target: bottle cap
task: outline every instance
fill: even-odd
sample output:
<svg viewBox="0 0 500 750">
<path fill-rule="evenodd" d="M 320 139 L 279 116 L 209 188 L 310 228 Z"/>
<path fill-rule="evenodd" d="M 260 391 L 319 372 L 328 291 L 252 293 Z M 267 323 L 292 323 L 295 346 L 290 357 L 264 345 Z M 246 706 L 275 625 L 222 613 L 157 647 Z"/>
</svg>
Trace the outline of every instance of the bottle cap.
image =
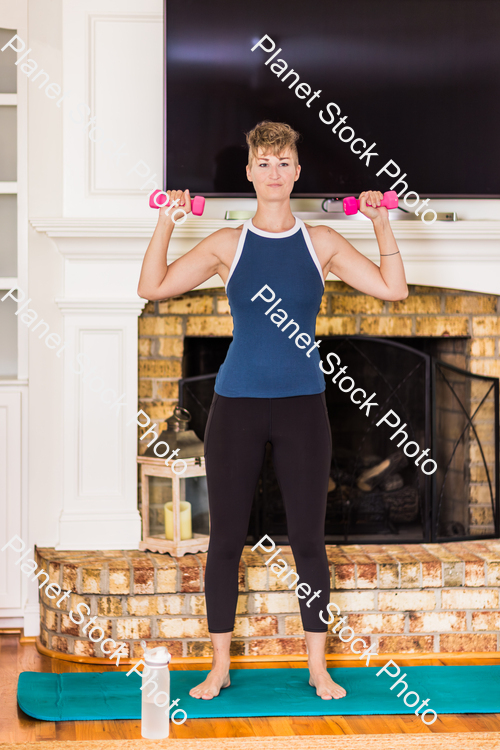
<svg viewBox="0 0 500 750">
<path fill-rule="evenodd" d="M 144 660 L 147 665 L 159 668 L 168 666 L 171 660 L 171 655 L 166 647 L 162 646 L 148 650 L 147 645 L 145 641 L 140 641 L 144 651 Z"/>
</svg>

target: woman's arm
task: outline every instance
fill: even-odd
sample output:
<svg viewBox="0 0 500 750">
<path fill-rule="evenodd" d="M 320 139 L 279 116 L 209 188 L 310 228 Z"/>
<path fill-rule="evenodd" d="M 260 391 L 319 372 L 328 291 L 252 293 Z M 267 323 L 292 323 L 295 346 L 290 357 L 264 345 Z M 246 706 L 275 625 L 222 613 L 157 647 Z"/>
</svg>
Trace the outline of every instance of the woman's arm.
<svg viewBox="0 0 500 750">
<path fill-rule="evenodd" d="M 367 191 L 360 194 L 360 211 L 372 221 L 380 252 L 380 267 L 375 264 L 354 248 L 352 244 L 332 229 L 322 226 L 313 228 L 314 245 L 326 276 L 330 272 L 355 289 L 380 299 L 393 301 L 404 299 L 408 296 L 408 291 L 402 259 L 390 225 L 387 209 L 379 206 L 383 195 L 378 191 Z M 367 200 L 372 206 L 366 206 Z"/>
<path fill-rule="evenodd" d="M 204 239 L 185 255 L 171 263 L 167 264 L 167 251 L 175 224 L 165 208 L 159 210 L 158 222 L 144 257 L 138 287 L 138 296 L 150 300 L 161 300 L 180 295 L 191 290 L 217 273 L 223 273 L 234 243 L 234 229 L 222 229 Z M 191 207 L 189 191 L 167 191 L 170 202 L 180 199 L 179 205 L 189 214 Z"/>
</svg>

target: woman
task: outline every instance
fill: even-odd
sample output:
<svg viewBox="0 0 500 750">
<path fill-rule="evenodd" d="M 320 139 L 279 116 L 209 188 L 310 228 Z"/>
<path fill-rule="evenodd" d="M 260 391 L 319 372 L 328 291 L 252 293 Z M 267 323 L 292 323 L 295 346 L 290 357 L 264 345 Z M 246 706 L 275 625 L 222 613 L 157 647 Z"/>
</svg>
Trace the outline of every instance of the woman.
<svg viewBox="0 0 500 750">
<path fill-rule="evenodd" d="M 288 533 L 300 581 L 308 583 L 316 593 L 315 607 L 300 597 L 300 607 L 307 648 L 310 683 L 322 699 L 342 698 L 347 692 L 332 680 L 326 668 L 325 650 L 327 627 L 317 616 L 329 603 L 330 578 L 324 540 L 327 489 L 331 459 L 331 437 L 324 393 L 326 385 L 320 367 L 319 343 L 314 344 L 315 323 L 324 289 L 324 280 L 330 272 L 361 292 L 383 300 L 403 300 L 408 293 L 402 261 L 378 190 L 360 194 L 360 211 L 372 221 L 381 256 L 380 268 L 364 256 L 337 232 L 325 226 L 309 227 L 291 213 L 290 194 L 300 174 L 296 144 L 298 133 L 284 123 L 262 122 L 246 135 L 249 148 L 247 179 L 254 184 L 258 205 L 254 218 L 235 228 L 224 228 L 207 237 L 181 258 L 167 265 L 166 255 L 175 222 L 161 208 L 158 223 L 144 258 L 137 294 L 151 301 L 182 295 L 218 273 L 225 283 L 234 321 L 234 338 L 217 378 L 205 436 L 205 450 L 211 526 L 205 581 L 208 626 L 214 651 L 212 668 L 205 680 L 189 692 L 194 698 L 211 699 L 229 685 L 230 647 L 238 594 L 238 566 L 246 538 L 252 502 L 268 441 L 272 444 L 274 465 L 286 509 Z M 188 213 L 192 207 L 188 190 L 167 192 Z"/>
</svg>

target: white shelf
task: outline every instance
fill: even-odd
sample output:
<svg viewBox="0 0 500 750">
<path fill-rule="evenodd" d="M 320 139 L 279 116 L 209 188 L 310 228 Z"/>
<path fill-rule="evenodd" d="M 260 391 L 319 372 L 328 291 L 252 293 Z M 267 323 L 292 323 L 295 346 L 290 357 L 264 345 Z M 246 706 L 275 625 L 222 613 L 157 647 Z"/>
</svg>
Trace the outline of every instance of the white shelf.
<svg viewBox="0 0 500 750">
<path fill-rule="evenodd" d="M 13 93 L 5 94 L 7 93 L 0 93 L 0 106 L 17 106 L 17 94 Z"/>
<path fill-rule="evenodd" d="M 0 290 L 8 290 L 12 289 L 17 286 L 18 282 L 17 277 L 0 277 Z"/>
<path fill-rule="evenodd" d="M 9 181 L 1 182 L 0 180 L 0 194 L 18 194 L 18 182 L 7 182 Z"/>
</svg>

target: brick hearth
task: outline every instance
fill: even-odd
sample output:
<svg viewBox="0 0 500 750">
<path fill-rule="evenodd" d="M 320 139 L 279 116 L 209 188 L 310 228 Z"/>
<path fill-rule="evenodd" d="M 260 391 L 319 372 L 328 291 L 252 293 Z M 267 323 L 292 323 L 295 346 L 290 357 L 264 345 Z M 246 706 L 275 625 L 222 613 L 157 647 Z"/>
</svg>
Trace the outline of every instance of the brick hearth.
<svg viewBox="0 0 500 750">
<path fill-rule="evenodd" d="M 332 598 L 348 618 L 348 625 L 368 643 L 376 645 L 378 653 L 417 653 L 494 652 L 499 650 L 500 608 L 500 541 L 415 545 L 374 545 L 326 546 L 331 568 Z M 181 558 L 135 551 L 71 552 L 37 549 L 38 564 L 49 573 L 50 581 L 74 593 L 58 607 L 41 591 L 41 643 L 51 650 L 76 656 L 103 657 L 98 644 L 93 644 L 68 615 L 82 601 L 86 602 L 106 636 L 127 644 L 130 657 L 142 656 L 139 640 L 167 643 L 173 656 L 209 656 L 211 652 L 206 623 L 203 585 L 206 554 L 186 555 Z M 305 653 L 297 597 L 263 564 L 267 557 L 246 547 L 240 568 L 240 593 L 233 646 L 233 655 L 280 655 Z M 349 653 L 349 645 L 330 633 L 327 643 L 328 653 Z M 283 547 L 282 557 L 293 567 L 293 558 L 289 547 Z"/>
</svg>

